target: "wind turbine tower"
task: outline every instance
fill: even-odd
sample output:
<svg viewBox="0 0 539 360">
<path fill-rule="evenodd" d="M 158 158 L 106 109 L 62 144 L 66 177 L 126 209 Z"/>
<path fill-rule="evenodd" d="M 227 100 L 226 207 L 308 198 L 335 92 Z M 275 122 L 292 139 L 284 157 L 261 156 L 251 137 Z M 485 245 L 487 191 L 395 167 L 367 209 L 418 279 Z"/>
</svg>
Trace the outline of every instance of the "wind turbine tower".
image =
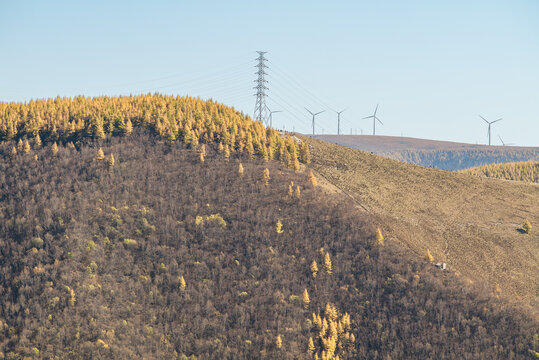
<svg viewBox="0 0 539 360">
<path fill-rule="evenodd" d="M 283 111 L 281 110 L 275 110 L 273 111 L 268 108 L 267 109 L 269 112 L 269 127 L 272 128 L 272 117 L 273 113 L 278 113 Z"/>
<path fill-rule="evenodd" d="M 502 144 L 502 146 L 507 146 L 516 145 L 514 144 L 504 143 L 504 142 L 501 137 L 502 136 L 498 136 Z"/>
<path fill-rule="evenodd" d="M 311 112 L 309 109 L 305 108 L 312 116 L 312 120 L 313 136 L 315 133 L 315 116 L 320 114 L 324 112 L 325 110 L 320 111 L 316 113 Z"/>
<path fill-rule="evenodd" d="M 373 114 L 373 115 L 365 117 L 362 119 L 367 119 L 372 118 L 373 120 L 373 136 L 375 135 L 376 121 L 381 122 L 379 123 L 383 125 L 383 124 L 380 119 L 376 116 L 378 107 L 379 107 L 379 104 L 377 104 L 377 105 Z"/>
<path fill-rule="evenodd" d="M 340 135 L 340 117 L 341 113 L 347 110 L 348 109 L 344 109 L 340 111 L 335 111 L 334 109 L 334 111 L 338 116 L 338 135 Z"/>
<path fill-rule="evenodd" d="M 502 118 L 500 118 L 496 120 L 490 122 L 483 117 L 484 116 L 479 115 L 488 125 L 488 130 L 487 135 L 488 133 L 489 142 L 488 144 L 490 147 L 491 143 L 491 126 L 492 124 L 502 120 Z"/>
</svg>

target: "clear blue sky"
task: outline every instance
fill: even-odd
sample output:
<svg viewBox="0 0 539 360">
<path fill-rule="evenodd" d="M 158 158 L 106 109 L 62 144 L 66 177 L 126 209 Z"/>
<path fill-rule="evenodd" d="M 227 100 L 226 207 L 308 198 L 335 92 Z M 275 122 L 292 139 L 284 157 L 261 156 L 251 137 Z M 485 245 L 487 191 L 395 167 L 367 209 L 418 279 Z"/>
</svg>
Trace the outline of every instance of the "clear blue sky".
<svg viewBox="0 0 539 360">
<path fill-rule="evenodd" d="M 493 144 L 499 144 L 498 135 L 507 143 L 539 147 L 539 0 L 483 1 L 283 1 L 23 1 L 0 0 L 0 101 L 20 101 L 58 96 L 135 94 L 157 92 L 212 98 L 252 115 L 255 101 L 253 93 L 256 50 L 268 51 L 269 107 L 285 112 L 274 114 L 274 127 L 310 133 L 310 117 L 302 107 L 326 111 L 317 118 L 317 132 L 336 133 L 336 115 L 329 110 L 348 108 L 343 114 L 342 127 L 346 133 L 372 133 L 372 122 L 360 119 L 371 114 L 376 104 L 380 102 L 379 116 L 385 125 L 377 127 L 377 134 L 414 137 L 485 144 L 487 127 L 478 115 L 491 119 L 504 118 L 492 127 Z"/>
</svg>

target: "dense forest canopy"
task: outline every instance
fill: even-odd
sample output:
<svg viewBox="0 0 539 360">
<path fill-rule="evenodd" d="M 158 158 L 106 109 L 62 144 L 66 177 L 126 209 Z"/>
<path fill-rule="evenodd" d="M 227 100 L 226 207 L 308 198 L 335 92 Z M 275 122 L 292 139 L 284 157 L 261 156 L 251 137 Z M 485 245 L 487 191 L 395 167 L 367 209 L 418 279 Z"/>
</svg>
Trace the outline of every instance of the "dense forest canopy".
<svg viewBox="0 0 539 360">
<path fill-rule="evenodd" d="M 495 164 L 485 165 L 461 170 L 462 173 L 466 173 L 478 176 L 491 177 L 499 179 L 520 181 L 536 183 L 539 183 L 539 161 L 528 161 L 524 162 L 518 162 Z"/>
<path fill-rule="evenodd" d="M 178 140 L 190 146 L 195 146 L 200 143 L 221 144 L 227 151 L 245 151 L 251 156 L 259 156 L 265 159 L 275 159 L 297 169 L 299 161 L 309 163 L 308 147 L 304 143 L 301 147 L 289 137 L 283 138 L 277 131 L 265 127 L 259 122 L 252 121 L 249 117 L 231 108 L 210 100 L 206 101 L 196 98 L 147 94 L 138 96 L 102 97 L 91 98 L 87 97 L 61 98 L 31 101 L 27 103 L 0 103 L 0 140 L 8 141 L 13 140 L 31 139 L 39 144 L 43 141 L 50 142 L 78 142 L 90 139 L 97 140 L 103 139 L 108 135 L 128 136 L 135 127 L 148 128 L 161 138 L 171 142 Z"/>
</svg>

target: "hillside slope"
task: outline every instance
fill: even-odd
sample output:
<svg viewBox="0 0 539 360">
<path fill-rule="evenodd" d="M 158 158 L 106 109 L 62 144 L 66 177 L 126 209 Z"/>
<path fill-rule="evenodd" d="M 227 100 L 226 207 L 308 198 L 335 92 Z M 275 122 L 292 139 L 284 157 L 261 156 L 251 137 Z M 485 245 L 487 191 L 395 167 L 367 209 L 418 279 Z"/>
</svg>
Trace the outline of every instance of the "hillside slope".
<svg viewBox="0 0 539 360">
<path fill-rule="evenodd" d="M 395 243 L 378 244 L 374 236 L 378 220 L 369 214 L 358 212 L 350 200 L 334 194 L 329 198 L 321 189 L 310 184 L 306 173 L 295 173 L 276 162 L 266 162 L 235 153 L 228 162 L 209 145 L 203 157 L 201 148 L 160 142 L 153 136 L 135 131 L 129 138 L 108 138 L 98 144 L 80 144 L 78 148 L 58 146 L 58 153 L 49 146 L 10 156 L 13 143 L 2 144 L 0 167 L 0 259 L 0 358 L 125 359 L 159 358 L 200 359 L 293 359 L 330 358 L 403 359 L 434 358 L 521 358 L 529 355 L 539 325 L 496 300 L 473 293 L 449 272 L 440 271 L 427 262 L 411 257 Z M 97 156 L 100 145 L 106 157 Z M 239 174 L 239 162 L 243 163 L 243 174 Z M 267 167 L 270 179 L 263 179 Z"/>
<path fill-rule="evenodd" d="M 418 165 L 448 170 L 456 170 L 493 163 L 512 162 L 535 160 L 539 160 L 539 147 L 491 146 L 430 140 L 405 137 L 358 135 L 316 135 L 310 137 L 340 145 L 373 153 L 397 160 Z"/>
<path fill-rule="evenodd" d="M 501 294 L 512 300 L 518 300 L 537 309 L 539 297 L 539 233 L 521 234 L 518 230 L 526 218 L 533 224 L 539 224 L 539 187 L 535 184 L 513 183 L 492 179 L 477 178 L 469 175 L 411 165 L 341 146 L 312 139 L 309 141 L 313 161 L 312 166 L 324 177 L 354 198 L 382 221 L 393 237 L 422 257 L 428 249 L 434 256 L 435 260 L 449 263 L 449 268 L 484 287 L 487 293 L 496 294 L 495 289 L 501 290 Z"/>
</svg>

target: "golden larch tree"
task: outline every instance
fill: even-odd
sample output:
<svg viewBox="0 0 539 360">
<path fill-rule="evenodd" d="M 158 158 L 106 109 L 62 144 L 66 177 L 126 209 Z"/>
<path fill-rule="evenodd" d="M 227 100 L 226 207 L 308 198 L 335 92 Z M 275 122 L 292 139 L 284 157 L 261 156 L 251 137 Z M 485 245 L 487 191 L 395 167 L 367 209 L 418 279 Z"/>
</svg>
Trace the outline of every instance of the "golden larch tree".
<svg viewBox="0 0 539 360">
<path fill-rule="evenodd" d="M 101 147 L 100 147 L 96 154 L 96 160 L 103 160 L 105 157 L 105 155 Z"/>
<path fill-rule="evenodd" d="M 269 169 L 267 168 L 265 168 L 263 172 L 263 182 L 266 186 L 269 185 L 270 176 Z"/>
<path fill-rule="evenodd" d="M 332 267 L 332 263 L 330 257 L 329 252 L 326 252 L 324 260 L 324 266 L 327 273 L 331 275 L 333 270 Z"/>
<path fill-rule="evenodd" d="M 380 229 L 381 228 L 378 228 L 376 234 L 376 239 L 377 243 L 383 246 L 384 244 L 384 238 L 382 233 Z"/>
<path fill-rule="evenodd" d="M 108 165 L 111 170 L 114 167 L 115 163 L 115 159 L 112 153 L 111 153 L 108 161 Z"/>
<path fill-rule="evenodd" d="M 305 310 L 307 310 L 309 306 L 310 302 L 309 294 L 308 293 L 307 289 L 305 289 L 303 293 L 302 298 Z"/>
<path fill-rule="evenodd" d="M 277 348 L 280 349 L 282 348 L 282 340 L 280 334 L 279 334 L 276 339 L 275 343 Z"/>
<path fill-rule="evenodd" d="M 317 185 L 317 180 L 312 171 L 310 171 L 308 178 L 309 182 L 311 183 L 313 187 L 316 187 Z"/>
<path fill-rule="evenodd" d="M 316 278 L 317 274 L 319 270 L 317 264 L 315 260 L 313 260 L 310 266 L 310 268 L 313 278 Z"/>
<path fill-rule="evenodd" d="M 425 259 L 428 261 L 432 263 L 434 260 L 434 258 L 431 253 L 429 249 L 427 249 L 425 255 Z"/>
<path fill-rule="evenodd" d="M 53 156 L 57 156 L 57 155 L 59 151 L 58 147 L 56 142 L 54 142 L 51 148 L 51 152 Z"/>
<path fill-rule="evenodd" d="M 28 141 L 29 140 L 25 140 L 24 142 L 23 151 L 25 153 L 29 153 L 31 149 L 30 145 Z"/>
<path fill-rule="evenodd" d="M 242 163 L 240 163 L 238 167 L 238 173 L 240 177 L 244 175 L 244 169 Z"/>
<path fill-rule="evenodd" d="M 180 276 L 179 279 L 179 288 L 182 292 L 185 291 L 186 287 L 186 282 L 183 276 Z"/>
</svg>

